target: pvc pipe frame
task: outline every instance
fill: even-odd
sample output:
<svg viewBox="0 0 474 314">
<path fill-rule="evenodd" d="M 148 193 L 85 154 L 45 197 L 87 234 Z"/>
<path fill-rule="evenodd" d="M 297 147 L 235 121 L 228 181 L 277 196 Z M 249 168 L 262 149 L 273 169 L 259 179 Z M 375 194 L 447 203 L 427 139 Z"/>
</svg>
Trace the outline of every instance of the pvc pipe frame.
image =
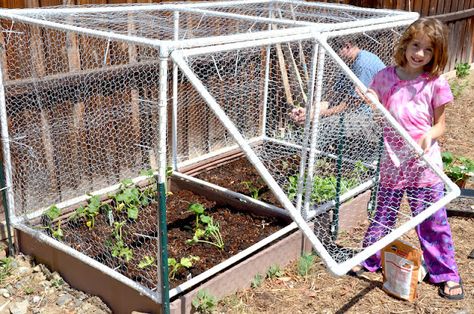
<svg viewBox="0 0 474 314">
<path fill-rule="evenodd" d="M 448 193 L 440 200 L 430 206 L 421 213 L 394 230 L 389 234 L 346 261 L 339 264 L 331 257 L 309 227 L 281 188 L 261 162 L 231 121 L 188 66 L 182 57 L 203 54 L 203 50 L 198 48 L 180 52 L 175 50 L 171 56 L 206 102 L 237 142 L 243 151 L 278 199 L 289 212 L 295 222 L 312 243 L 331 272 L 336 275 L 342 275 L 346 273 L 353 267 L 369 257 L 388 244 L 419 224 L 450 201 L 460 195 L 460 189 L 424 155 L 420 148 L 407 133 L 391 116 L 383 106 L 374 97 L 370 99 L 376 103 L 376 107 L 382 112 L 387 120 L 400 134 L 407 142 L 423 159 L 432 170 L 439 175 L 442 180 L 448 187 Z M 366 93 L 366 88 L 338 56 L 326 42 L 326 35 L 314 34 L 314 39 L 318 41 L 335 61 L 340 65 L 357 87 Z M 246 47 L 261 46 L 284 41 L 292 41 L 304 39 L 300 38 L 273 39 L 257 41 Z M 212 47 L 211 51 L 227 51 L 236 48 L 242 49 L 242 45 L 229 44 L 218 47 Z M 350 33 L 365 32 L 367 28 L 354 30 Z M 377 28 L 386 28 L 391 25 L 383 25 Z M 405 25 L 412 21 L 404 21 Z M 377 29 L 374 25 L 371 30 Z"/>
</svg>

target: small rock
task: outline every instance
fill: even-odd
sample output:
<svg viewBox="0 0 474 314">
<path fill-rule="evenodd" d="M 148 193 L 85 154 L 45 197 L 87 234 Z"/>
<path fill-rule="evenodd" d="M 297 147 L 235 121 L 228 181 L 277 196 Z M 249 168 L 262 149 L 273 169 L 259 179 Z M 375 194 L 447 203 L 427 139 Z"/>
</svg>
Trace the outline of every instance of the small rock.
<svg viewBox="0 0 474 314">
<path fill-rule="evenodd" d="M 29 304 L 28 300 L 24 300 L 21 302 L 16 302 L 11 305 L 10 306 L 10 313 L 13 314 L 27 314 L 28 310 Z"/>
<path fill-rule="evenodd" d="M 23 266 L 19 267 L 16 271 L 16 273 L 20 275 L 25 274 L 26 274 L 30 271 L 28 267 Z"/>
<path fill-rule="evenodd" d="M 9 298 L 10 296 L 10 292 L 6 289 L 2 288 L 1 290 L 0 288 L 0 295 L 1 295 L 6 298 Z"/>
<path fill-rule="evenodd" d="M 72 300 L 72 296 L 68 294 L 63 294 L 65 295 L 61 295 L 57 300 L 56 303 L 58 306 L 62 306 L 71 301 Z"/>
<path fill-rule="evenodd" d="M 41 297 L 36 295 L 37 296 L 33 296 L 32 301 L 33 303 L 37 303 L 41 301 Z"/>
<path fill-rule="evenodd" d="M 45 276 L 47 278 L 50 280 L 52 275 L 51 271 L 44 265 L 42 264 L 38 265 L 40 266 L 41 271 Z"/>
<path fill-rule="evenodd" d="M 33 272 L 37 273 L 35 272 L 41 272 L 41 268 L 40 265 L 36 265 L 33 269 Z"/>
</svg>

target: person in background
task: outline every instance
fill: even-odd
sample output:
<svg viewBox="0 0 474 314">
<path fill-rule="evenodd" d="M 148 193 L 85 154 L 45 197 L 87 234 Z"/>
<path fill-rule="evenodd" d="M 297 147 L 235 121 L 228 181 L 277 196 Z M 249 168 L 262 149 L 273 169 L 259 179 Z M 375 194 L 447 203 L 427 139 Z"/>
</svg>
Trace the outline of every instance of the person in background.
<svg viewBox="0 0 474 314">
<path fill-rule="evenodd" d="M 448 38 L 446 25 L 434 18 L 421 18 L 410 25 L 401 37 L 395 50 L 394 58 L 396 65 L 388 67 L 378 73 L 371 84 L 368 93 L 372 93 L 392 115 L 395 119 L 421 147 L 427 157 L 442 170 L 441 152 L 437 140 L 445 131 L 445 107 L 452 104 L 453 98 L 448 82 L 440 76 L 447 62 L 447 46 Z M 418 162 L 418 157 L 399 159 L 394 153 L 403 151 L 402 142 L 393 134 L 384 129 L 384 146 L 386 150 L 382 156 L 380 167 L 380 183 L 375 214 L 367 231 L 363 243 L 364 247 L 372 244 L 389 232 L 395 225 L 398 212 L 391 209 L 400 207 L 402 198 L 405 192 L 413 215 L 417 215 L 444 196 L 444 183 L 427 166 Z M 454 246 L 445 206 L 419 225 L 416 229 L 431 282 L 439 285 L 439 293 L 443 298 L 458 300 L 465 298 L 462 283 L 455 260 Z M 381 267 L 381 256 L 379 252 L 351 270 L 351 274 L 361 274 L 364 270 L 375 271 Z"/>
</svg>

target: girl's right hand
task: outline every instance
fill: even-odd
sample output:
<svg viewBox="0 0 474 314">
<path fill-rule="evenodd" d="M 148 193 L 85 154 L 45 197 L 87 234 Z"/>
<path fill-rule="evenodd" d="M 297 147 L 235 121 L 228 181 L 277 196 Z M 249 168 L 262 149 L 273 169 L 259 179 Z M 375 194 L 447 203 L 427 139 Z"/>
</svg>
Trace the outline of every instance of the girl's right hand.
<svg viewBox="0 0 474 314">
<path fill-rule="evenodd" d="M 290 114 L 289 113 L 291 119 L 296 123 L 298 124 L 302 124 L 305 122 L 306 116 L 306 112 L 305 108 L 301 107 L 296 107 L 294 108 L 293 108 Z"/>
</svg>

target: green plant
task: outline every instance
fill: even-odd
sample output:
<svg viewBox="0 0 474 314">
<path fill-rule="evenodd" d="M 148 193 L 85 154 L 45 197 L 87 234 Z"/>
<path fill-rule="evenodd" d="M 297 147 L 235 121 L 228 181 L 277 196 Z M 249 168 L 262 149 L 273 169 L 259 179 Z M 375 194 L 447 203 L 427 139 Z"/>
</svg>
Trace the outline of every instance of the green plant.
<svg viewBox="0 0 474 314">
<path fill-rule="evenodd" d="M 192 212 L 196 215 L 195 222 L 195 226 L 193 238 L 185 242 L 189 244 L 202 243 L 206 243 L 217 247 L 220 249 L 224 249 L 224 243 L 223 239 L 221 235 L 219 223 L 214 221 L 212 217 L 204 214 L 206 208 L 201 204 L 197 203 L 193 203 L 189 205 L 188 210 Z"/>
<path fill-rule="evenodd" d="M 243 181 L 242 184 L 250 191 L 251 195 L 251 197 L 257 200 L 258 200 L 260 195 L 259 195 L 261 188 L 256 188 L 258 187 L 254 186 L 252 182 L 248 181 Z"/>
<path fill-rule="evenodd" d="M 13 263 L 14 259 L 10 257 L 0 258 L 0 285 L 3 286 L 3 284 L 7 277 L 10 276 L 13 269 Z"/>
<path fill-rule="evenodd" d="M 145 269 L 152 266 L 153 265 L 155 261 L 154 257 L 150 256 L 144 256 L 144 258 L 139 262 L 138 267 L 141 269 Z"/>
<path fill-rule="evenodd" d="M 120 189 L 118 193 L 114 197 L 116 204 L 116 211 L 120 212 L 126 210 L 128 218 L 131 219 L 136 220 L 138 217 L 139 206 L 141 205 L 148 205 L 148 200 L 146 197 L 143 201 L 143 204 L 140 198 L 140 192 L 131 179 L 123 179 L 120 184 Z"/>
<path fill-rule="evenodd" d="M 269 267 L 266 273 L 267 278 L 271 278 L 270 279 L 274 278 L 278 278 L 282 276 L 283 276 L 283 272 L 280 268 L 280 266 L 275 264 Z"/>
<path fill-rule="evenodd" d="M 113 257 L 117 257 L 125 259 L 126 263 L 133 259 L 133 253 L 132 249 L 127 246 L 123 240 L 122 228 L 126 222 L 122 221 L 123 222 L 114 222 L 114 230 L 112 234 L 114 238 L 115 241 L 112 246 L 111 253 Z"/>
<path fill-rule="evenodd" d="M 100 212 L 101 208 L 107 209 L 110 205 L 101 203 L 99 196 L 95 195 L 89 195 L 90 197 L 87 206 L 81 206 L 76 209 L 74 215 L 71 216 L 71 219 L 74 220 L 80 218 L 85 218 L 86 222 L 86 226 L 90 229 L 94 228 L 95 224 L 95 218 Z"/>
<path fill-rule="evenodd" d="M 313 176 L 313 186 L 311 192 L 311 203 L 314 204 L 314 203 L 319 204 L 325 201 L 331 200 L 336 197 L 336 191 L 337 179 L 335 175 L 330 175 L 325 177 L 319 176 Z M 292 200 L 296 197 L 298 184 L 298 176 L 289 176 L 289 183 L 287 186 L 287 191 L 289 199 Z M 358 184 L 356 178 L 341 178 L 341 188 L 340 195 L 346 192 Z"/>
<path fill-rule="evenodd" d="M 454 80 L 450 80 L 449 84 L 453 94 L 453 96 L 455 99 L 459 97 L 467 86 L 468 85 L 468 81 L 461 80 L 457 79 L 452 79 Z"/>
<path fill-rule="evenodd" d="M 256 274 L 252 280 L 251 285 L 252 288 L 255 288 L 260 287 L 263 282 L 264 278 L 265 277 L 261 274 L 259 273 L 257 274 Z"/>
<path fill-rule="evenodd" d="M 468 158 L 461 156 L 456 156 L 450 152 L 442 152 L 442 159 L 445 173 L 450 179 L 461 187 L 464 187 L 465 183 L 469 177 L 474 176 L 474 161 Z"/>
<path fill-rule="evenodd" d="M 64 235 L 62 230 L 61 227 L 61 220 L 59 220 L 55 228 L 53 227 L 53 223 L 61 214 L 61 210 L 55 205 L 53 205 L 46 210 L 44 214 L 45 219 L 47 226 L 44 227 L 49 230 L 54 238 L 58 240 L 61 240 Z"/>
<path fill-rule="evenodd" d="M 185 257 L 181 258 L 179 262 L 174 258 L 168 258 L 168 265 L 170 269 L 169 276 L 170 279 L 174 279 L 178 271 L 181 269 L 187 268 L 188 269 L 192 267 L 193 266 L 193 262 L 198 261 L 201 259 L 197 256 L 188 256 L 190 257 Z"/>
<path fill-rule="evenodd" d="M 193 308 L 200 313 L 211 313 L 216 306 L 217 305 L 217 301 L 215 297 L 210 294 L 207 290 L 200 290 L 192 301 Z"/>
<path fill-rule="evenodd" d="M 459 63 L 455 65 L 456 75 L 457 78 L 463 78 L 469 75 L 471 66 L 469 63 Z"/>
<path fill-rule="evenodd" d="M 314 264 L 315 257 L 314 255 L 310 253 L 306 253 L 301 256 L 298 260 L 297 265 L 297 271 L 299 275 L 304 277 L 308 275 L 311 268 L 312 268 Z"/>
</svg>

